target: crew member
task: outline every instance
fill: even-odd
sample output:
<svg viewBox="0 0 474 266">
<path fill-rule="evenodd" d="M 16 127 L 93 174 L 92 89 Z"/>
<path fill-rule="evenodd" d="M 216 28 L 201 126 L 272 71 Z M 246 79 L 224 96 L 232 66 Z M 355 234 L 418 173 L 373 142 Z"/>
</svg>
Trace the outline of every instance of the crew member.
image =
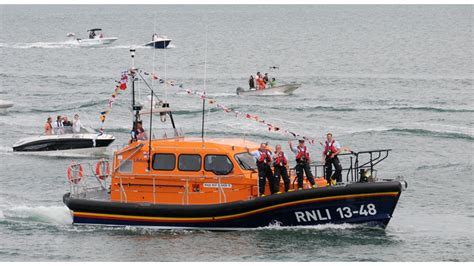
<svg viewBox="0 0 474 266">
<path fill-rule="evenodd" d="M 276 145 L 274 154 L 273 159 L 274 173 L 275 179 L 275 190 L 278 194 L 279 191 L 280 177 L 282 177 L 284 182 L 284 188 L 285 192 L 288 192 L 290 185 L 290 181 L 287 168 L 288 164 L 287 158 L 281 148 L 281 144 L 277 144 L 279 145 Z"/>
<path fill-rule="evenodd" d="M 317 186 L 315 183 L 313 175 L 310 168 L 310 157 L 306 147 L 304 139 L 300 139 L 297 147 L 293 147 L 291 140 L 288 141 L 291 150 L 295 153 L 296 157 L 296 162 L 297 164 L 295 168 L 298 182 L 298 188 L 300 191 L 303 187 L 303 174 L 305 174 L 307 179 L 310 183 L 313 188 L 316 188 Z"/>
<path fill-rule="evenodd" d="M 136 132 L 136 139 L 139 140 L 147 140 L 147 137 L 144 129 L 142 125 L 142 121 L 137 121 Z"/>
<path fill-rule="evenodd" d="M 342 182 L 342 167 L 340 162 L 337 156 L 342 150 L 340 145 L 337 141 L 333 139 L 332 133 L 328 132 L 326 136 L 327 138 L 325 142 L 324 149 L 322 156 L 322 162 L 325 166 L 325 177 L 328 183 L 329 184 L 334 186 L 338 182 Z M 334 166 L 335 170 L 332 174 L 332 166 Z"/>
<path fill-rule="evenodd" d="M 47 135 L 52 135 L 53 131 L 52 130 L 52 118 L 50 117 L 48 117 L 46 122 L 44 126 L 44 134 Z"/>
<path fill-rule="evenodd" d="M 251 75 L 249 79 L 249 89 L 251 90 L 255 90 L 255 81 L 253 76 Z"/>
<path fill-rule="evenodd" d="M 273 174 L 270 166 L 272 161 L 272 156 L 270 152 L 267 147 L 267 143 L 261 143 L 260 147 L 258 150 L 251 153 L 256 160 L 258 170 L 259 182 L 259 195 L 263 197 L 265 192 L 266 178 L 269 182 L 270 193 L 272 194 L 276 193 Z"/>
</svg>

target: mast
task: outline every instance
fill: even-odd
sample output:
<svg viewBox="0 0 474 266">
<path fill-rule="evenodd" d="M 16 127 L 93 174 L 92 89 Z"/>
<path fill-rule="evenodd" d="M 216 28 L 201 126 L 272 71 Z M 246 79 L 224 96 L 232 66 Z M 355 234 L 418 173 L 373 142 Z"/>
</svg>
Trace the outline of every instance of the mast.
<svg viewBox="0 0 474 266">
<path fill-rule="evenodd" d="M 139 119 L 140 115 L 139 113 L 141 109 L 141 106 L 136 105 L 135 94 L 135 83 L 136 71 L 134 62 L 135 54 L 135 49 L 130 49 L 131 59 L 132 66 L 130 70 L 130 75 L 132 79 L 132 109 L 134 113 L 133 119 L 132 130 L 132 142 L 136 141 L 136 124 Z"/>
</svg>

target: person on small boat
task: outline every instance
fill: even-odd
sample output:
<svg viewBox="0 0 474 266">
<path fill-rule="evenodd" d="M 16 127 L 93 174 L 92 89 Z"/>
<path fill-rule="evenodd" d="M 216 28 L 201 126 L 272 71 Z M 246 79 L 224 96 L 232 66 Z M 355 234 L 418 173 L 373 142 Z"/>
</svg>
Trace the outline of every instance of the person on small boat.
<svg viewBox="0 0 474 266">
<path fill-rule="evenodd" d="M 269 84 L 270 88 L 271 88 L 275 86 L 276 86 L 276 79 L 274 78 L 272 78 Z"/>
<path fill-rule="evenodd" d="M 272 162 L 272 153 L 268 150 L 267 143 L 261 143 L 260 148 L 257 150 L 251 153 L 254 158 L 256 158 L 256 162 L 258 171 L 259 181 L 259 196 L 265 196 L 265 192 L 266 178 L 269 182 L 270 192 L 272 194 L 274 194 L 278 191 L 275 191 L 275 182 L 273 174 L 270 166 Z"/>
<path fill-rule="evenodd" d="M 72 122 L 68 120 L 67 116 L 64 116 L 63 118 L 63 122 L 62 122 L 64 127 L 72 127 Z"/>
<path fill-rule="evenodd" d="M 264 78 L 263 76 L 263 80 L 265 84 L 265 85 L 269 84 L 269 80 L 268 73 L 265 73 Z"/>
<path fill-rule="evenodd" d="M 290 148 L 290 150 L 294 152 L 296 156 L 296 162 L 297 164 L 295 168 L 298 182 L 298 188 L 300 191 L 303 187 L 303 174 L 305 174 L 307 179 L 310 183 L 313 188 L 316 188 L 317 186 L 314 180 L 314 178 L 310 168 L 310 157 L 306 147 L 304 139 L 300 139 L 297 147 L 293 147 L 291 140 L 288 141 Z"/>
<path fill-rule="evenodd" d="M 350 150 L 346 148 L 341 148 L 341 146 L 333 137 L 332 133 L 330 131 L 326 136 L 326 140 L 324 145 L 324 149 L 322 155 L 322 162 L 325 166 L 325 177 L 329 185 L 336 185 L 336 182 L 342 182 L 342 167 L 340 162 L 337 156 L 341 151 L 346 150 Z M 335 169 L 334 173 L 332 173 L 333 165 Z"/>
<path fill-rule="evenodd" d="M 154 33 L 152 36 L 152 41 L 154 41 L 158 40 L 158 34 Z"/>
<path fill-rule="evenodd" d="M 75 133 L 80 133 L 82 127 L 83 128 L 85 127 L 82 124 L 78 114 L 75 114 L 73 119 L 72 130 Z"/>
<path fill-rule="evenodd" d="M 283 179 L 284 183 L 284 188 L 285 192 L 289 191 L 290 184 L 290 180 L 287 169 L 288 163 L 287 159 L 282 149 L 280 144 L 276 144 L 275 150 L 273 158 L 274 173 L 275 179 L 275 189 L 278 194 L 279 191 L 280 177 Z"/>
<path fill-rule="evenodd" d="M 53 124 L 53 133 L 56 134 L 63 134 L 64 132 L 63 127 L 62 118 L 59 114 L 57 117 L 57 119 Z"/>
<path fill-rule="evenodd" d="M 260 75 L 257 79 L 257 81 L 258 89 L 261 90 L 265 89 L 265 83 L 261 74 Z"/>
<path fill-rule="evenodd" d="M 142 125 L 142 121 L 138 121 L 137 123 L 136 130 L 136 139 L 139 140 L 147 140 L 147 138 L 146 133 Z"/>
<path fill-rule="evenodd" d="M 251 75 L 249 79 L 249 89 L 251 90 L 255 90 L 255 80 L 253 76 Z"/>
<path fill-rule="evenodd" d="M 90 31 L 89 35 L 89 39 L 94 39 L 96 35 L 94 31 Z"/>
<path fill-rule="evenodd" d="M 47 135 L 51 135 L 53 134 L 52 119 L 51 117 L 48 117 L 46 122 L 44 126 L 44 134 Z"/>
</svg>

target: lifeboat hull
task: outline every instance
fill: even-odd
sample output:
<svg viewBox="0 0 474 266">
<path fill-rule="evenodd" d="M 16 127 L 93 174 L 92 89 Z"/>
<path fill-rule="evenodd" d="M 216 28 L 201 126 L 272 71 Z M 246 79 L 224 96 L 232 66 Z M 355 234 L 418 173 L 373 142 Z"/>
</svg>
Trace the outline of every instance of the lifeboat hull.
<svg viewBox="0 0 474 266">
<path fill-rule="evenodd" d="M 394 181 L 395 182 L 361 183 L 338 187 L 329 187 L 291 192 L 262 197 L 250 200 L 227 203 L 206 205 L 158 205 L 146 203 L 124 203 L 102 200 L 71 197 L 69 193 L 64 195 L 63 201 L 71 211 L 74 224 L 87 224 L 121 226 L 142 226 L 166 229 L 194 229 L 217 230 L 242 230 L 273 226 L 291 227 L 296 226 L 311 226 L 331 223 L 336 224 L 346 223 L 351 224 L 365 224 L 378 227 L 385 228 L 390 220 L 402 190 L 402 183 Z"/>
</svg>

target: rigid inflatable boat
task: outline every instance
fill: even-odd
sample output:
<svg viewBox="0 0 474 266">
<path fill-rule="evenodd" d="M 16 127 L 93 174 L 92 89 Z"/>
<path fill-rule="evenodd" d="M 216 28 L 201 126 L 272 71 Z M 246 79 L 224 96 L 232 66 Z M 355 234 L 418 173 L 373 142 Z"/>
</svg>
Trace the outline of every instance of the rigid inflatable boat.
<svg viewBox="0 0 474 266">
<path fill-rule="evenodd" d="M 294 83 L 295 84 L 289 84 L 271 87 L 269 88 L 257 90 L 258 89 L 252 90 L 246 90 L 240 87 L 239 86 L 236 90 L 237 95 L 287 95 L 291 94 L 302 85 L 298 84 Z"/>
</svg>

